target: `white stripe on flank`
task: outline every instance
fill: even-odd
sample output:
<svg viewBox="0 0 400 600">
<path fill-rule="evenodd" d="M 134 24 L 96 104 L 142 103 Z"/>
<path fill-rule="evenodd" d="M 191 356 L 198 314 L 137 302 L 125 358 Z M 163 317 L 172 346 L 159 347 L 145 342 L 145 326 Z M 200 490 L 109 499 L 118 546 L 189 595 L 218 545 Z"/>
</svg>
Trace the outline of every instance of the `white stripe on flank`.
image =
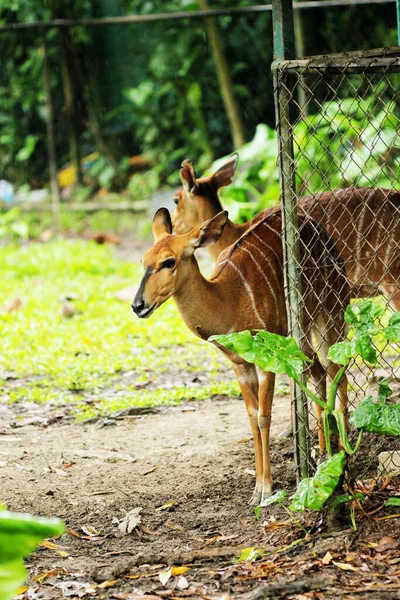
<svg viewBox="0 0 400 600">
<path fill-rule="evenodd" d="M 251 300 L 252 305 L 255 313 L 263 329 L 264 327 L 265 329 L 265 325 L 260 316 L 257 309 L 255 302 L 253 293 L 249 284 L 237 266 L 230 260 L 229 259 L 229 263 L 232 267 L 238 274 L 242 280 Z"/>
<path fill-rule="evenodd" d="M 217 267 L 221 267 L 223 265 L 227 264 L 229 262 L 229 258 L 227 259 L 226 259 L 220 262 L 216 262 L 215 267 L 215 268 Z"/>
<path fill-rule="evenodd" d="M 356 244 L 354 250 L 356 263 L 353 278 L 353 280 L 356 284 L 360 273 L 361 265 L 361 241 L 364 235 L 364 222 L 367 208 L 369 210 L 367 198 L 364 202 L 359 219 L 359 221 L 355 223 L 357 230 Z"/>
<path fill-rule="evenodd" d="M 391 256 L 393 247 L 395 240 L 394 236 L 395 232 L 395 228 L 393 228 L 387 241 L 387 243 L 384 261 L 383 266 L 385 271 L 384 273 L 384 277 L 389 272 L 391 263 L 393 262 L 393 258 L 392 258 L 389 263 L 389 260 Z"/>
<path fill-rule="evenodd" d="M 270 246 L 259 236 L 254 232 L 251 234 L 257 239 L 267 248 L 272 252 L 278 261 L 281 267 L 282 267 L 282 263 L 281 258 L 275 250 Z"/>
<path fill-rule="evenodd" d="M 257 262 L 250 250 L 243 245 L 242 246 L 242 250 L 248 253 L 249 256 L 256 266 L 258 270 L 264 278 L 271 293 L 274 299 L 275 303 L 275 309 L 278 310 L 278 300 L 270 281 L 267 276 L 263 270 Z M 265 262 L 266 257 L 263 254 L 260 249 L 253 245 L 249 244 L 251 247 L 256 249 L 261 255 Z M 274 270 L 272 269 L 270 264 L 268 264 L 275 277 L 276 281 L 278 281 L 277 276 Z"/>
</svg>

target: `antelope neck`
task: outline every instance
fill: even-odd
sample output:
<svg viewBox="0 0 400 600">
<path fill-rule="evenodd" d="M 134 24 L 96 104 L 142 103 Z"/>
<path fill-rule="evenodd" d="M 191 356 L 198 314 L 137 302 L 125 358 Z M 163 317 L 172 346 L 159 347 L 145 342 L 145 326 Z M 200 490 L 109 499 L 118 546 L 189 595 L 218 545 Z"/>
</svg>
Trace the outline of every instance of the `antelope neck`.
<svg viewBox="0 0 400 600">
<path fill-rule="evenodd" d="M 246 228 L 242 225 L 237 225 L 232 222 L 228 219 L 226 224 L 222 235 L 218 241 L 209 247 L 209 252 L 212 258 L 216 260 L 221 252 L 226 248 L 235 242 L 244 232 Z"/>
<path fill-rule="evenodd" d="M 219 281 L 210 281 L 201 274 L 196 258 L 192 257 L 190 261 L 190 266 L 181 286 L 174 293 L 173 298 L 180 313 L 187 327 L 196 335 L 206 340 L 212 335 L 222 333 L 227 333 L 231 326 L 231 322 L 226 323 L 226 316 L 232 320 L 234 308 L 231 295 L 229 291 L 228 281 L 224 283 Z"/>
</svg>

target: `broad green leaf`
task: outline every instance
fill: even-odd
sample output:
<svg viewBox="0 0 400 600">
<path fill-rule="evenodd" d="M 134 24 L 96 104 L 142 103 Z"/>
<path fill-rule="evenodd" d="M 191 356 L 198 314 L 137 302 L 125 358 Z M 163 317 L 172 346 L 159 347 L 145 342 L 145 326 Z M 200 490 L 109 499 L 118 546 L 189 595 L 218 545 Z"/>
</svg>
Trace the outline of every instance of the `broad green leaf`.
<svg viewBox="0 0 400 600">
<path fill-rule="evenodd" d="M 249 547 L 244 549 L 239 557 L 238 562 L 253 562 L 259 558 L 264 555 L 265 552 L 261 549 L 254 547 Z"/>
<path fill-rule="evenodd" d="M 281 490 L 276 492 L 276 493 L 265 499 L 261 502 L 260 507 L 265 507 L 271 505 L 275 503 L 281 503 L 286 499 L 287 495 L 287 491 L 283 490 Z"/>
<path fill-rule="evenodd" d="M 341 504 L 355 500 L 365 501 L 365 497 L 362 493 L 358 492 L 354 494 L 343 494 L 338 496 L 333 500 L 331 508 L 334 510 L 336 506 L 340 505 Z"/>
<path fill-rule="evenodd" d="M 357 325 L 359 321 L 356 314 L 353 309 L 351 305 L 348 305 L 345 311 L 344 317 L 345 321 L 351 325 L 356 326 L 358 326 Z"/>
<path fill-rule="evenodd" d="M 302 511 L 306 509 L 313 510 L 320 510 L 331 495 L 336 487 L 343 472 L 346 460 L 345 452 L 341 451 L 321 464 L 313 477 L 303 479 L 300 483 L 295 494 L 292 498 L 292 502 L 289 508 L 294 511 Z"/>
<path fill-rule="evenodd" d="M 392 497 L 388 499 L 385 505 L 386 506 L 395 506 L 400 507 L 400 497 Z"/>
<path fill-rule="evenodd" d="M 355 336 L 353 339 L 351 345 L 352 349 L 354 346 L 354 356 L 359 355 L 365 360 L 373 364 L 377 361 L 377 353 L 375 348 L 372 344 L 372 338 L 370 334 L 366 333 L 359 333 L 357 330 Z"/>
<path fill-rule="evenodd" d="M 27 572 L 24 566 L 22 559 L 18 559 L 7 561 L 0 561 L 0 600 L 11 600 L 15 595 L 19 587 L 24 583 L 27 578 Z"/>
<path fill-rule="evenodd" d="M 59 519 L 48 519 L 25 514 L 14 513 L 7 511 L 0 511 L 0 562 L 26 556 L 32 552 L 40 541 L 45 538 L 60 535 L 64 532 L 64 527 L 62 523 Z"/>
<path fill-rule="evenodd" d="M 311 362 L 309 358 L 299 349 L 294 339 L 286 337 L 260 330 L 253 336 L 247 329 L 246 331 L 224 335 L 217 335 L 209 337 L 209 341 L 215 341 L 236 353 L 250 363 L 254 363 L 265 371 L 277 373 L 285 373 L 294 378 L 300 378 L 303 370 L 303 361 Z"/>
<path fill-rule="evenodd" d="M 349 341 L 344 341 L 335 344 L 330 347 L 328 351 L 328 358 L 333 362 L 337 364 L 344 365 L 346 366 L 353 354 L 351 349 L 351 345 Z"/>
<path fill-rule="evenodd" d="M 47 519 L 24 514 L 12 513 L 3 509 L 0 513 L 0 600 L 10 600 L 15 594 L 26 578 L 26 571 L 23 564 L 23 558 L 30 554 L 43 538 L 61 535 L 65 530 L 63 524 L 59 519 Z"/>
<path fill-rule="evenodd" d="M 395 343 L 400 343 L 400 312 L 396 312 L 390 316 L 388 325 L 382 332 L 385 338 L 389 341 Z"/>
<path fill-rule="evenodd" d="M 394 436 L 400 436 L 400 404 L 388 405 L 390 404 L 376 404 L 370 395 L 350 414 L 350 423 L 356 427 L 368 432 Z"/>
<path fill-rule="evenodd" d="M 378 394 L 378 401 L 381 402 L 385 402 L 387 398 L 389 398 L 393 393 L 390 387 L 386 378 L 385 378 L 379 383 Z"/>
</svg>

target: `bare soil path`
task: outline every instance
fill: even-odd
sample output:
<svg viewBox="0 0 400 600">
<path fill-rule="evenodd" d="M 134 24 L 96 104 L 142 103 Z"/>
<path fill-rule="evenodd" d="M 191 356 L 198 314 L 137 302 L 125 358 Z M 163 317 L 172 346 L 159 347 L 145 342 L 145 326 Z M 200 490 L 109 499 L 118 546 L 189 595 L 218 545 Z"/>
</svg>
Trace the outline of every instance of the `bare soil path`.
<svg viewBox="0 0 400 600">
<path fill-rule="evenodd" d="M 399 598 L 399 541 L 393 534 L 393 520 L 387 533 L 372 523 L 356 532 L 347 529 L 331 534 L 323 532 L 290 548 L 284 547 L 304 537 L 304 532 L 294 528 L 281 508 L 267 511 L 258 522 L 247 504 L 253 485 L 253 450 L 243 401 L 215 399 L 146 414 L 130 415 L 78 425 L 62 415 L 62 409 L 38 410 L 35 405 L 2 407 L 0 470 L 2 498 L 12 510 L 62 517 L 70 532 L 57 542 L 57 548 L 40 548 L 28 561 L 30 572 L 29 588 L 20 597 L 27 600 L 50 600 L 62 598 L 98 598 L 123 600 L 186 597 L 207 598 L 252 597 L 262 585 L 269 584 L 267 597 L 305 598 Z M 287 421 L 288 398 L 277 398 L 272 429 L 272 457 L 276 489 L 294 489 L 292 441 L 277 437 Z M 266 556 L 253 563 L 233 564 L 232 559 L 249 546 L 264 549 Z M 123 521 L 130 512 L 131 520 Z"/>
</svg>

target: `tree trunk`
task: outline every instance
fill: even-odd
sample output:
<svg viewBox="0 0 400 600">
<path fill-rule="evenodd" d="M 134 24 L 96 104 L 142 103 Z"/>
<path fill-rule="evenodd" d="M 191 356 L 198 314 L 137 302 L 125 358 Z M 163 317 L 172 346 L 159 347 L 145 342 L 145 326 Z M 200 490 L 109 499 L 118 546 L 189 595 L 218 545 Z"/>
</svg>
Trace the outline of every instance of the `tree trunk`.
<svg viewBox="0 0 400 600">
<path fill-rule="evenodd" d="M 230 124 L 232 140 L 235 149 L 241 146 L 245 143 L 245 132 L 244 127 L 234 93 L 229 68 L 223 48 L 215 17 L 208 17 L 205 22 L 213 58 L 215 65 L 219 85 L 226 113 Z M 209 10 L 208 4 L 207 0 L 198 0 L 198 4 L 201 10 Z"/>
<path fill-rule="evenodd" d="M 62 30 L 59 32 L 60 46 L 61 72 L 63 84 L 65 102 L 64 107 L 64 111 L 68 125 L 68 139 L 69 143 L 70 159 L 75 171 L 76 177 L 76 182 L 79 186 L 82 183 L 81 155 L 79 133 L 79 117 L 76 108 L 75 102 L 77 97 L 76 92 L 76 87 L 72 73 L 72 66 L 69 57 L 68 49 L 71 45 L 70 35 L 68 30 Z"/>
</svg>

